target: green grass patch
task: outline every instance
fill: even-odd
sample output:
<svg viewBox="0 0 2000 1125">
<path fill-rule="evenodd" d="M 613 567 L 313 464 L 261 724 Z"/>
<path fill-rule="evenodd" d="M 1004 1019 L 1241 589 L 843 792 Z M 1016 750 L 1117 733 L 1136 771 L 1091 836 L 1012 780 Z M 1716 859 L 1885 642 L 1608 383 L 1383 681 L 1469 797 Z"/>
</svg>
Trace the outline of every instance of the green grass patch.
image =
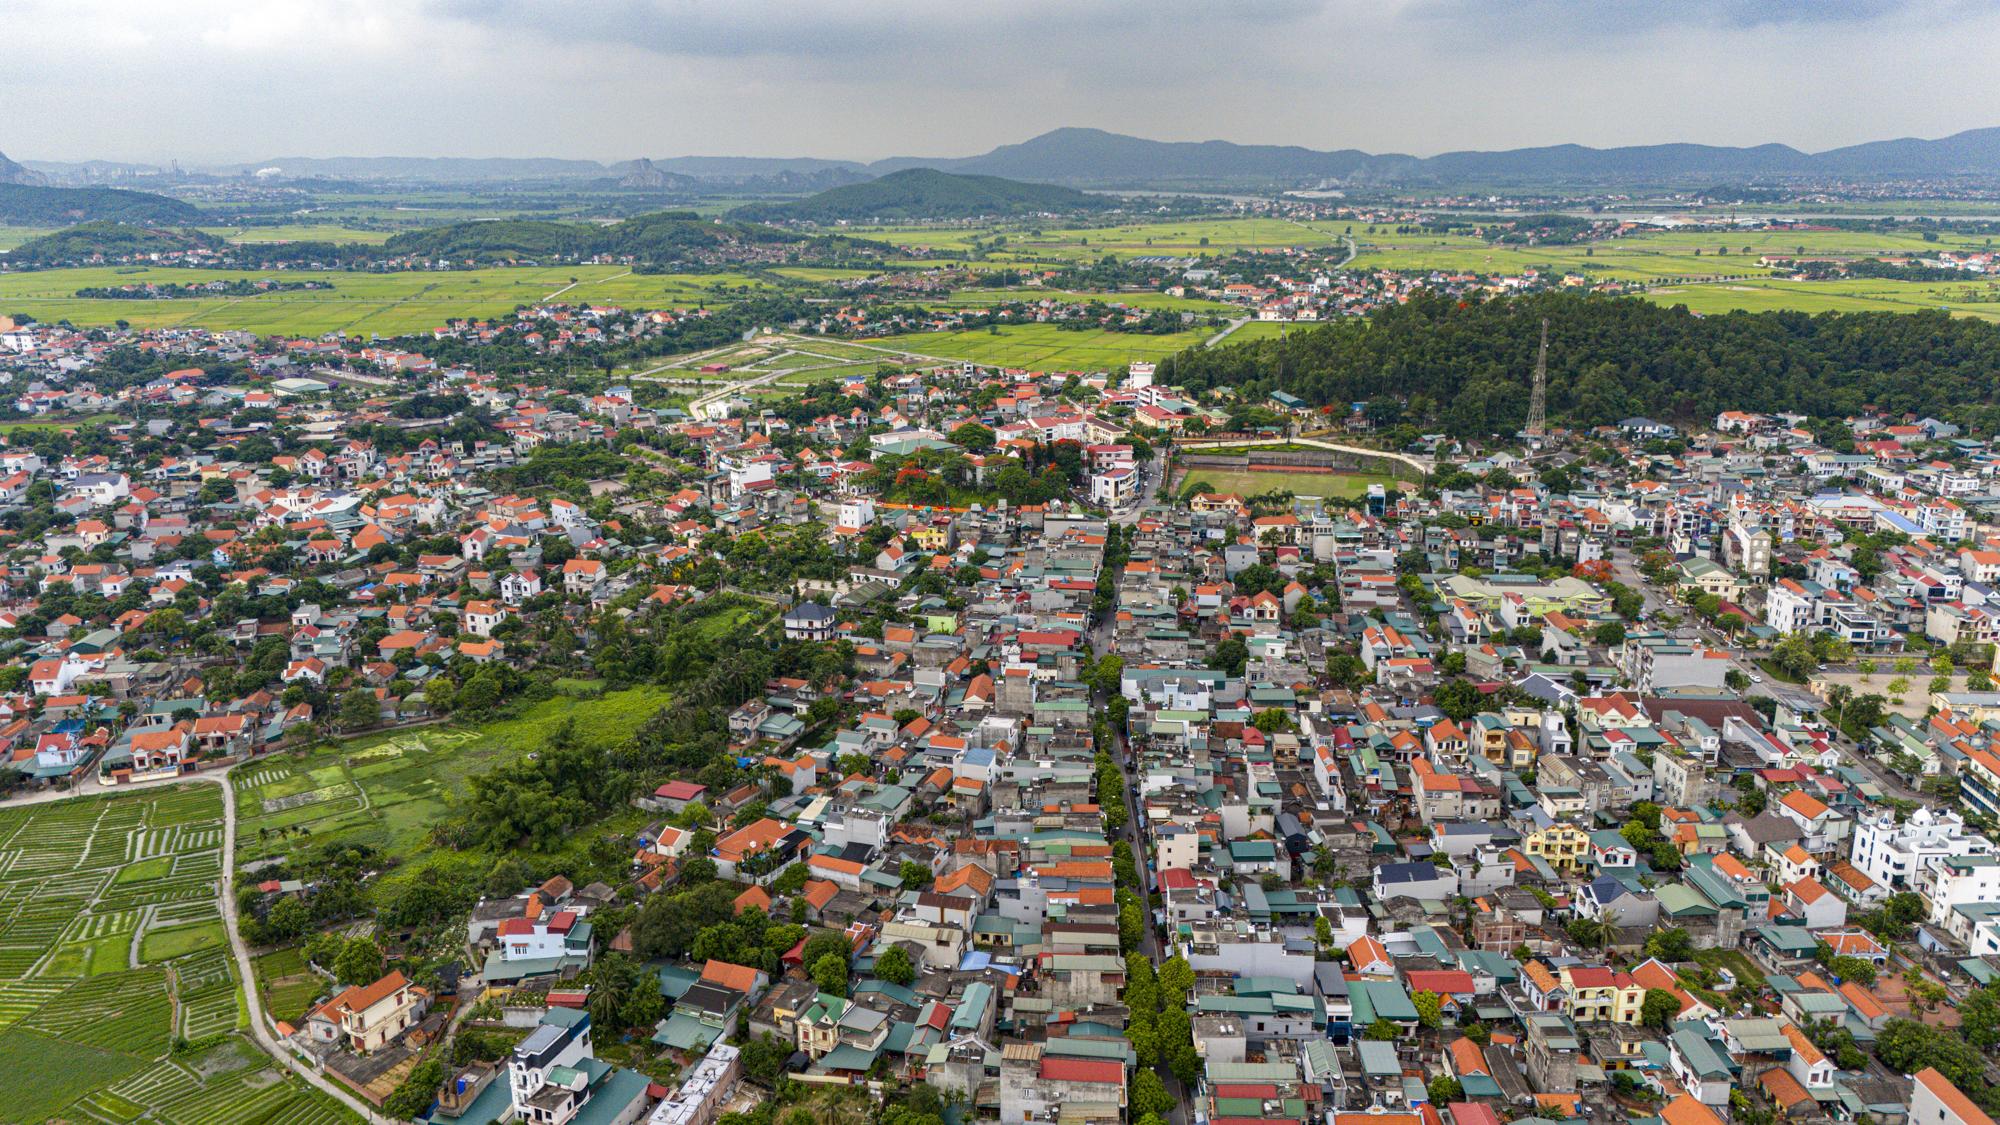
<svg viewBox="0 0 2000 1125">
<path fill-rule="evenodd" d="M 129 966 L 132 933 L 117 933 L 96 939 L 89 943 L 88 975 L 95 976 L 126 970 Z"/>
<path fill-rule="evenodd" d="M 54 978 L 79 978 L 89 975 L 88 970 L 92 955 L 92 947 L 88 945 L 64 945 L 58 947 L 42 965 L 40 976 Z"/>
<path fill-rule="evenodd" d="M 113 881 L 115 885 L 141 883 L 165 877 L 172 873 L 175 858 L 171 856 L 158 856 L 131 864 L 121 868 Z"/>
<path fill-rule="evenodd" d="M 1765 982 L 1765 975 L 1742 951 L 1733 949 L 1696 949 L 1694 959 L 1705 967 L 1715 970 L 1726 969 L 1732 973 L 1739 982 L 1746 982 L 1761 989 Z"/>
<path fill-rule="evenodd" d="M 1091 330 L 1073 331 L 1037 324 L 954 332 L 912 333 L 870 341 L 882 347 L 904 350 L 914 356 L 966 361 L 978 364 L 1034 370 L 1107 369 L 1138 361 L 1159 359 L 1205 341 L 1215 330 L 1204 329 L 1157 335 Z"/>
<path fill-rule="evenodd" d="M 6 1083 L 10 1091 L 0 1109 L 0 1119 L 15 1122 L 40 1122 L 56 1117 L 65 1106 L 87 1092 L 116 1082 L 145 1065 L 142 1060 L 118 1053 L 89 1047 L 15 1028 L 0 1033 L 0 1073 L 12 1076 Z"/>
<path fill-rule="evenodd" d="M 364 843 L 405 859 L 430 851 L 430 829 L 446 815 L 469 777 L 536 748 L 564 721 L 573 721 L 579 742 L 610 746 L 628 737 L 667 704 L 668 692 L 656 687 L 641 687 L 587 698 L 565 694 L 524 707 L 517 715 L 480 724 L 455 723 L 340 740 L 315 747 L 290 763 L 290 774 L 270 776 L 265 785 L 239 791 L 238 863 L 337 841 Z M 297 792 L 301 776 L 315 789 L 336 782 L 354 786 L 355 796 L 266 812 L 263 802 L 269 792 Z M 406 864 L 383 879 L 384 887 L 414 875 L 422 864 Z"/>
<path fill-rule="evenodd" d="M 105 423 L 121 421 L 120 414 L 101 413 L 75 418 L 49 418 L 0 422 L 0 433 L 33 432 L 56 432 Z"/>
<path fill-rule="evenodd" d="M 145 931 L 140 942 L 140 957 L 142 962 L 151 963 L 170 959 L 198 951 L 221 946 L 226 940 L 222 924 L 219 920 Z"/>
</svg>

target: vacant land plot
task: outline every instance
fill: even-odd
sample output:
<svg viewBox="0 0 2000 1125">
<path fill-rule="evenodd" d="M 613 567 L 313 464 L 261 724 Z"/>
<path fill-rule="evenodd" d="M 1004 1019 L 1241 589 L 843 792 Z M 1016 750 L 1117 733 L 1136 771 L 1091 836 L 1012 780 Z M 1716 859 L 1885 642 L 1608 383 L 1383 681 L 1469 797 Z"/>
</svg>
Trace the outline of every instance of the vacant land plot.
<svg viewBox="0 0 2000 1125">
<path fill-rule="evenodd" d="M 1202 342 L 1213 332 L 1207 329 L 1162 335 L 1146 335 L 1099 330 L 1067 331 L 1048 325 L 1024 325 L 960 332 L 914 333 L 869 341 L 884 348 L 905 349 L 914 355 L 1033 370 L 1098 370 L 1122 366 L 1134 361 L 1155 360 Z"/>
<path fill-rule="evenodd" d="M 1398 482 L 1386 475 L 1361 473 L 1314 473 L 1219 470 L 1193 465 L 1188 471 L 1184 484 L 1206 482 L 1217 492 L 1251 496 L 1278 491 L 1288 491 L 1297 496 L 1331 498 L 1352 498 L 1364 495 L 1371 484 L 1382 484 L 1385 488 L 1410 490 L 1417 486 Z"/>
<path fill-rule="evenodd" d="M 154 791 L 0 809 L 0 1060 L 0 1073 L 34 1078 L 7 1083 L 10 1097 L 0 1100 L 0 1121 L 92 1120 L 193 1125 L 198 1122 L 328 1122 L 348 1120 L 343 1111 L 280 1074 L 233 1033 L 245 1025 L 216 901 L 220 871 L 222 796 L 212 785 L 195 784 Z M 220 1036 L 218 1068 L 168 1058 L 175 1037 L 200 1040 Z M 170 1071 L 188 1080 L 185 1099 L 159 1092 Z"/>
<path fill-rule="evenodd" d="M 667 703 L 667 694 L 658 688 L 638 688 L 585 699 L 562 696 L 532 705 L 519 717 L 480 724 L 450 724 L 339 741 L 293 756 L 267 759 L 238 771 L 238 864 L 336 841 L 362 843 L 405 858 L 424 850 L 431 828 L 451 811 L 453 799 L 465 793 L 467 777 L 537 748 L 563 722 L 572 722 L 579 743 L 609 745 L 627 738 Z M 303 802 L 289 800 L 303 794 L 315 797 Z"/>
<path fill-rule="evenodd" d="M 329 988 L 330 983 L 309 968 L 302 953 L 296 947 L 271 952 L 258 957 L 254 963 L 255 974 L 267 1008 L 275 1018 L 295 1023 L 303 1017 L 310 1004 Z"/>
</svg>

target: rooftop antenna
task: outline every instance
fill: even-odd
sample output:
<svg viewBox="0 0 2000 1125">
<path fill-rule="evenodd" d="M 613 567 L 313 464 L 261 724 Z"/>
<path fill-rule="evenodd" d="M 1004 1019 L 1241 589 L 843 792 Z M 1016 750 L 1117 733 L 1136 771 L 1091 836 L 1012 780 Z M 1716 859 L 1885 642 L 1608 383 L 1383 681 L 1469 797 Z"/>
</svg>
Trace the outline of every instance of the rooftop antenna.
<svg viewBox="0 0 2000 1125">
<path fill-rule="evenodd" d="M 1546 366 L 1548 343 L 1548 320 L 1544 317 L 1541 322 L 1540 342 L 1537 362 L 1534 374 L 1526 430 L 1527 437 L 1538 440 L 1546 436 Z"/>
</svg>

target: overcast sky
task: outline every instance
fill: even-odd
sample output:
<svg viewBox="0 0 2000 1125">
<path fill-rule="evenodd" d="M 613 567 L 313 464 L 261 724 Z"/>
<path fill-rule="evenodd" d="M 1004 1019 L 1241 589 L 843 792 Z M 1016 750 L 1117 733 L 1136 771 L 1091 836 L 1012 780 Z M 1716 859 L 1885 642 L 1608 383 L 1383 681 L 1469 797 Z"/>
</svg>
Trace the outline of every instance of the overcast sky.
<svg viewBox="0 0 2000 1125">
<path fill-rule="evenodd" d="M 295 155 L 571 156 L 611 160 L 691 154 L 876 158 L 893 155 L 965 156 L 1063 125 L 1090 126 L 1166 140 L 1211 139 L 1416 153 L 1572 142 L 1601 146 L 1652 142 L 1785 143 L 1809 150 L 1906 135 L 1931 137 L 2000 123 L 2000 4 L 1956 0 L 1103 0 L 0 0 L 0 150 L 20 160 L 248 161 Z"/>
</svg>

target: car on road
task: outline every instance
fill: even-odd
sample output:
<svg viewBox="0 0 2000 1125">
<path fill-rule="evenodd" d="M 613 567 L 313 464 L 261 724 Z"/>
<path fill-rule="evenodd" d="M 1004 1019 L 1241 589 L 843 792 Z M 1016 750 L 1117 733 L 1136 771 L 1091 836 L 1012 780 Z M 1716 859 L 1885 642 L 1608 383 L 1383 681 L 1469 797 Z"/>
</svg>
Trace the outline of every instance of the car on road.
<svg viewBox="0 0 2000 1125">
<path fill-rule="evenodd" d="M 1752 684 L 1760 685 L 1764 682 L 1762 676 L 1752 673 L 1749 678 Z"/>
</svg>

